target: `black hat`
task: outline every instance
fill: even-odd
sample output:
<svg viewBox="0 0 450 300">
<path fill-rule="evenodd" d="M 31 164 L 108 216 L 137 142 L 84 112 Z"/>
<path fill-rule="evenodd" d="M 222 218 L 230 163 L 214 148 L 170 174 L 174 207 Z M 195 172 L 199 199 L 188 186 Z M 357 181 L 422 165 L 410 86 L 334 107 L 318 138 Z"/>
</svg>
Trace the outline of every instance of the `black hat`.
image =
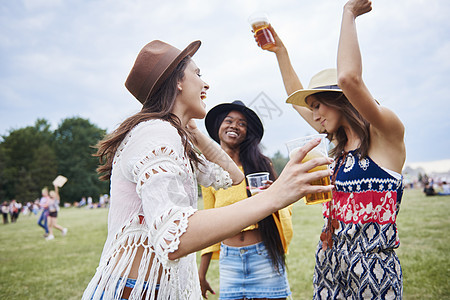
<svg viewBox="0 0 450 300">
<path fill-rule="evenodd" d="M 247 120 L 247 123 L 253 128 L 254 132 L 259 140 L 261 140 L 264 132 L 263 125 L 260 119 L 254 111 L 247 107 L 245 105 L 242 101 L 236 100 L 231 103 L 220 104 L 212 108 L 207 114 L 205 120 L 205 125 L 207 130 L 209 134 L 216 142 L 220 143 L 220 140 L 218 136 L 218 128 L 215 128 L 215 122 L 218 116 L 225 112 L 236 111 L 243 113 Z"/>
</svg>

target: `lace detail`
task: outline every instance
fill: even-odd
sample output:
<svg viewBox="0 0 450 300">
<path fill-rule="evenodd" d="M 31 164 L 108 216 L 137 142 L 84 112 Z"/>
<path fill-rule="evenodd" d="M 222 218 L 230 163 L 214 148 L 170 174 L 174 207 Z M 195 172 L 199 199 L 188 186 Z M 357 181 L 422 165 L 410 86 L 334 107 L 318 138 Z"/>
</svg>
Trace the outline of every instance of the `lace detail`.
<svg viewBox="0 0 450 300">
<path fill-rule="evenodd" d="M 221 188 L 226 189 L 232 186 L 232 180 L 230 174 L 218 165 L 209 161 L 202 155 L 198 156 L 203 163 L 204 164 L 199 164 L 198 171 L 197 169 L 196 175 L 198 183 L 203 186 L 206 187 L 212 186 L 216 191 Z"/>
<path fill-rule="evenodd" d="M 188 218 L 197 210 L 190 207 L 182 209 L 178 207 L 167 211 L 159 218 L 157 218 L 150 228 L 149 235 L 151 237 L 149 242 L 154 246 L 157 255 L 165 264 L 169 263 L 168 254 L 177 250 L 179 243 L 179 239 L 186 230 L 188 226 Z"/>
<path fill-rule="evenodd" d="M 226 171 L 225 171 L 219 166 L 215 164 L 214 164 L 213 168 L 213 172 L 215 179 L 211 186 L 216 190 L 220 188 L 226 189 L 232 186 L 232 180 L 230 174 Z"/>
<path fill-rule="evenodd" d="M 118 148 L 115 154 L 114 160 L 113 161 L 113 165 L 115 165 L 118 161 L 122 153 L 128 142 L 128 141 L 131 137 L 132 132 L 131 130 L 121 143 Z"/>
<path fill-rule="evenodd" d="M 134 181 L 137 183 L 136 190 L 139 196 L 141 195 L 142 186 L 154 175 L 157 174 L 170 172 L 179 175 L 182 181 L 187 180 L 186 176 L 191 175 L 190 177 L 192 177 L 192 173 L 189 167 L 184 164 L 173 148 L 169 146 L 160 146 L 149 152 L 150 154 L 141 159 L 140 161 L 135 164 L 132 172 Z M 183 171 L 183 166 L 187 167 Z M 190 178 L 192 183 L 193 183 L 193 178 Z"/>
</svg>

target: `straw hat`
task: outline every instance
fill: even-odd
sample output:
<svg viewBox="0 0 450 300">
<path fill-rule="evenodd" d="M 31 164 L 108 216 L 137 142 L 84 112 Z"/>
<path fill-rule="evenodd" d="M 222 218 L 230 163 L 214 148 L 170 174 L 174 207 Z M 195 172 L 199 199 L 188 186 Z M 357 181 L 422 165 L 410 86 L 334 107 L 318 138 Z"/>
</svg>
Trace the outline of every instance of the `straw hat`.
<svg viewBox="0 0 450 300">
<path fill-rule="evenodd" d="M 287 98 L 286 103 L 289 103 L 309 108 L 308 104 L 305 101 L 306 97 L 321 92 L 331 92 L 342 93 L 342 90 L 338 87 L 337 82 L 337 69 L 325 69 L 312 77 L 307 89 L 298 90 L 293 93 Z"/>
<path fill-rule="evenodd" d="M 261 140 L 264 133 L 263 125 L 260 119 L 256 113 L 245 105 L 242 101 L 236 100 L 231 103 L 226 103 L 220 104 L 212 108 L 207 114 L 205 118 L 205 126 L 209 134 L 216 142 L 221 143 L 218 134 L 218 129 L 215 125 L 217 117 L 224 112 L 237 111 L 241 112 L 246 118 L 249 126 L 259 140 Z"/>
<path fill-rule="evenodd" d="M 178 64 L 187 56 L 193 56 L 202 43 L 199 41 L 195 41 L 190 44 L 182 51 L 160 40 L 154 40 L 143 47 L 137 57 L 134 65 L 125 83 L 126 88 L 143 104 L 156 91 L 175 69 Z"/>
</svg>

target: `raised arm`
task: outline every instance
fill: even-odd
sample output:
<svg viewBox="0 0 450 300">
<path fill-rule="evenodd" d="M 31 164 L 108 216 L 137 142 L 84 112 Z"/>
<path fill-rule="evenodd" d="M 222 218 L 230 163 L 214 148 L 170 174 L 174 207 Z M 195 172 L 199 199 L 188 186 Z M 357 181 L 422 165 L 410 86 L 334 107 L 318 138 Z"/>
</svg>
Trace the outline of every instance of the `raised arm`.
<svg viewBox="0 0 450 300">
<path fill-rule="evenodd" d="M 387 139 L 393 141 L 403 140 L 404 130 L 403 125 L 399 119 L 393 112 L 386 108 L 379 105 L 372 96 L 362 79 L 362 60 L 358 40 L 355 21 L 357 17 L 372 10 L 371 1 L 365 0 L 350 0 L 344 5 L 337 58 L 338 84 L 348 99 L 363 117 L 371 124 L 372 129 L 378 136 L 382 136 Z"/>
<path fill-rule="evenodd" d="M 212 162 L 217 164 L 229 173 L 234 185 L 241 183 L 244 179 L 244 175 L 233 161 L 226 152 L 221 149 L 220 145 L 219 145 L 207 136 L 200 131 L 197 127 L 194 120 L 190 120 L 187 127 L 190 132 L 195 139 L 195 146 L 201 151 L 205 158 Z"/>
<path fill-rule="evenodd" d="M 56 199 L 59 203 L 60 200 L 59 189 L 57 185 L 54 185 L 54 189 L 56 197 Z"/>
<path fill-rule="evenodd" d="M 271 25 L 269 25 L 269 30 L 271 31 L 275 41 L 275 44 L 276 45 L 266 50 L 275 53 L 278 63 L 283 82 L 287 95 L 291 95 L 292 93 L 296 91 L 304 88 L 298 76 L 293 67 L 287 50 L 281 39 Z M 296 105 L 292 105 L 295 110 L 302 116 L 305 121 L 317 131 L 320 132 L 321 126 L 316 122 L 314 122 L 311 110 L 305 107 Z M 255 35 L 255 39 L 259 46 L 258 38 Z"/>
</svg>

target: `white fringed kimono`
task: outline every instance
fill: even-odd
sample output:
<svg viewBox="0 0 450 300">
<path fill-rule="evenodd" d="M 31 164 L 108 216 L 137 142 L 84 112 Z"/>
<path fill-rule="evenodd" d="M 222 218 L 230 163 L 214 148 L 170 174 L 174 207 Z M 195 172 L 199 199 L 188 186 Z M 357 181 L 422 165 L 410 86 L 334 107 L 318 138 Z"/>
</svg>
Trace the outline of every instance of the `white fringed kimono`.
<svg viewBox="0 0 450 300">
<path fill-rule="evenodd" d="M 109 299 L 120 299 L 139 245 L 145 248 L 140 264 L 135 286 L 128 299 L 156 299 L 156 285 L 159 284 L 157 299 L 167 299 L 176 300 L 193 299 L 202 300 L 198 276 L 195 253 L 172 261 L 168 259 L 168 254 L 177 250 L 180 236 L 185 232 L 188 226 L 188 219 L 197 209 L 197 181 L 204 186 L 212 186 L 217 189 L 230 187 L 232 182 L 229 173 L 200 156 L 204 164 L 193 170 L 189 161 L 185 156 L 184 149 L 176 129 L 167 122 L 160 120 L 150 120 L 137 125 L 124 140 L 117 151 L 113 164 L 111 180 L 111 196 L 108 220 L 108 235 L 96 273 L 84 292 L 82 299 Z M 147 271 L 149 275 L 147 292 L 142 291 Z M 158 273 L 162 274 L 158 281 Z"/>
</svg>

